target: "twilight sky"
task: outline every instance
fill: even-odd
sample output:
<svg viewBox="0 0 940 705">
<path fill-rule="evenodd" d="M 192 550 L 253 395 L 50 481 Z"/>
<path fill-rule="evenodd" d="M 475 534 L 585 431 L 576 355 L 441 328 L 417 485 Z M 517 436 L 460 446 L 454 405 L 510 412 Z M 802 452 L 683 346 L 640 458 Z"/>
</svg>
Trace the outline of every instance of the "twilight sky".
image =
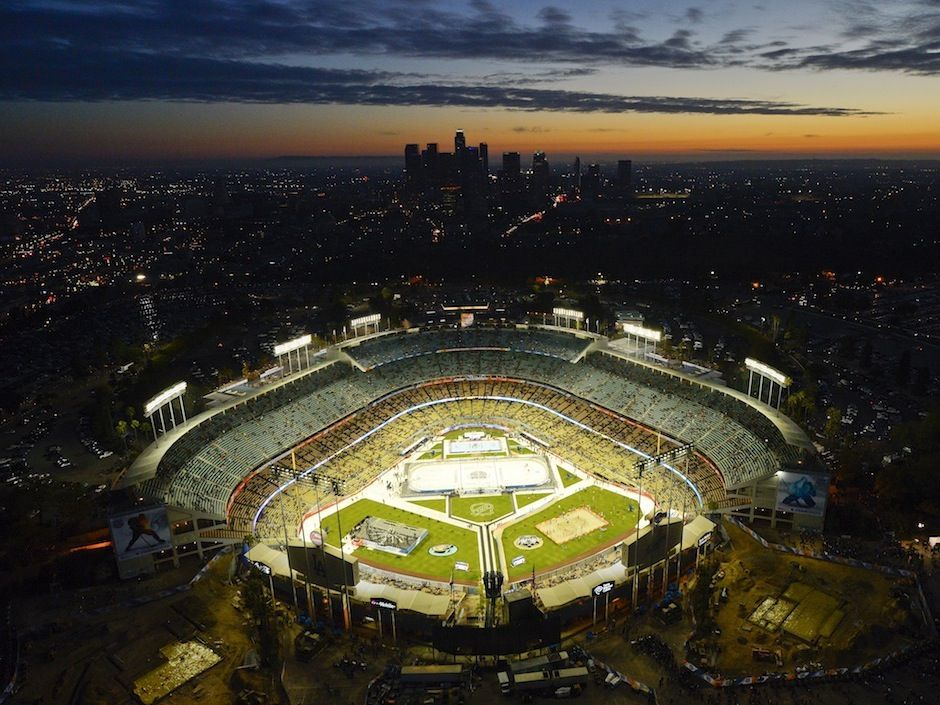
<svg viewBox="0 0 940 705">
<path fill-rule="evenodd" d="M 709 159 L 766 156 L 867 156 L 940 158 L 940 0 L 698 0 L 676 3 L 642 0 L 597 0 L 573 2 L 462 0 L 265 0 L 1 0 L 0 5 L 0 163 L 262 157 L 289 154 L 351 155 L 400 154 L 404 142 L 450 142 L 455 128 L 464 128 L 470 142 L 487 141 L 492 153 L 510 149 L 584 155 L 616 154 L 641 159 Z"/>
</svg>

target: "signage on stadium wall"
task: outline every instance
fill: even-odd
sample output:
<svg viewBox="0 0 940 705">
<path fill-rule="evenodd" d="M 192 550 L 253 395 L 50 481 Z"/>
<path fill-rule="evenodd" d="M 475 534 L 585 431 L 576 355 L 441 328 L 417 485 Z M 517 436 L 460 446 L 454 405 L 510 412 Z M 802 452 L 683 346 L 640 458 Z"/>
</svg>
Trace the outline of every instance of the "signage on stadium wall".
<svg viewBox="0 0 940 705">
<path fill-rule="evenodd" d="M 397 610 L 397 602 L 383 598 L 374 597 L 369 600 L 372 607 L 381 608 L 392 610 Z"/>
<path fill-rule="evenodd" d="M 115 554 L 119 560 L 134 558 L 172 548 L 171 532 L 165 507 L 160 506 L 135 510 L 113 516 L 109 520 Z"/>
<path fill-rule="evenodd" d="M 595 586 L 592 590 L 592 594 L 595 596 L 599 596 L 608 593 L 614 589 L 615 585 L 615 581 L 605 581 Z"/>
<path fill-rule="evenodd" d="M 776 495 L 776 510 L 820 517 L 824 516 L 826 505 L 828 489 L 828 477 L 824 475 L 814 475 L 810 474 L 780 471 L 777 475 L 778 483 Z"/>
</svg>

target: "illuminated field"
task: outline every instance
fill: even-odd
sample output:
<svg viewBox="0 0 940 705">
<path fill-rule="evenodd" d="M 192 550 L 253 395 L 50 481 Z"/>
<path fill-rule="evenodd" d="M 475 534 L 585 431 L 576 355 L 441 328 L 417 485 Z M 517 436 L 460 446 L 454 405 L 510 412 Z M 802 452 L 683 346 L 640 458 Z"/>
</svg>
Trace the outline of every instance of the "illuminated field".
<svg viewBox="0 0 940 705">
<path fill-rule="evenodd" d="M 524 565 L 508 567 L 509 579 L 516 579 L 530 574 L 534 567 L 537 572 L 568 563 L 582 555 L 588 555 L 606 544 L 611 545 L 634 529 L 637 519 L 637 502 L 618 493 L 598 487 L 592 486 L 557 501 L 542 510 L 525 516 L 503 528 L 500 540 L 508 564 L 515 556 L 523 555 L 527 561 Z M 572 539 L 563 544 L 557 544 L 535 527 L 539 524 L 559 517 L 574 509 L 585 506 L 608 522 L 607 526 Z M 541 546 L 531 550 L 520 550 L 514 543 L 520 536 L 535 536 L 542 540 Z"/>
<path fill-rule="evenodd" d="M 480 576 L 480 569 L 477 532 L 441 521 L 435 520 L 369 499 L 362 499 L 340 510 L 338 520 L 335 512 L 324 517 L 323 525 L 326 529 L 326 543 L 339 547 L 340 527 L 346 533 L 367 516 L 373 516 L 428 530 L 428 537 L 408 556 L 400 556 L 363 547 L 356 549 L 353 554 L 365 563 L 389 570 L 447 582 L 450 578 L 455 560 L 469 563 L 469 571 L 456 573 L 457 581 L 478 580 Z M 450 556 L 433 556 L 427 551 L 430 547 L 441 544 L 453 544 L 458 550 Z"/>
</svg>

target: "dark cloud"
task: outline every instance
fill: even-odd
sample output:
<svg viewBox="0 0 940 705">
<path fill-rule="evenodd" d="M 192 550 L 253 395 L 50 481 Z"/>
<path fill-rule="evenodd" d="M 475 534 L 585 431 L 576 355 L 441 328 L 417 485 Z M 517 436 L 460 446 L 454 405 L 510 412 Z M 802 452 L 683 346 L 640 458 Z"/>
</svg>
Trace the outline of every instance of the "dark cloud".
<svg viewBox="0 0 940 705">
<path fill-rule="evenodd" d="M 554 25 L 567 25 L 571 23 L 571 15 L 567 12 L 559 8 L 552 6 L 548 6 L 541 9 L 537 14 L 538 18 L 547 24 Z"/>
<path fill-rule="evenodd" d="M 712 99 L 691 97 L 631 96 L 506 85 L 453 85 L 414 81 L 414 75 L 379 71 L 344 70 L 243 61 L 164 56 L 147 53 L 116 53 L 109 51 L 76 51 L 66 47 L 39 52 L 0 47 L 0 63 L 10 69 L 0 74 L 0 99 L 66 101 L 155 100 L 213 102 L 442 106 L 513 109 L 522 111 L 621 112 L 844 116 L 865 114 L 849 108 L 805 106 L 783 101 Z"/>
<path fill-rule="evenodd" d="M 697 7 L 689 7 L 686 11 L 685 18 L 688 22 L 696 24 L 702 22 L 704 18 L 704 14 L 703 10 Z"/>
<path fill-rule="evenodd" d="M 547 128 L 543 128 L 539 126 L 533 126 L 529 127 L 525 126 L 517 126 L 512 128 L 512 131 L 518 133 L 541 133 L 550 132 L 551 130 Z"/>
</svg>

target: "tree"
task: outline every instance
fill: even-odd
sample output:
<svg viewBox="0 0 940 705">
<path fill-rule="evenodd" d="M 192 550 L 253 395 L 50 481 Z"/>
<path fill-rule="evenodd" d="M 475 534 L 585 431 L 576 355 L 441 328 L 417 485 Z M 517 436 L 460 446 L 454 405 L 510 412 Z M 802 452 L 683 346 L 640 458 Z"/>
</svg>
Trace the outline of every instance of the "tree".
<svg viewBox="0 0 940 705">
<path fill-rule="evenodd" d="M 117 422 L 115 429 L 118 436 L 122 441 L 125 452 L 127 451 L 128 422 L 122 419 Z"/>
<path fill-rule="evenodd" d="M 859 363 L 862 369 L 869 370 L 872 364 L 873 347 L 870 339 L 865 339 L 860 352 Z"/>
<path fill-rule="evenodd" d="M 824 434 L 830 441 L 834 441 L 841 434 L 842 426 L 842 411 L 837 407 L 830 407 L 827 411 L 827 418 L 824 429 Z"/>
<path fill-rule="evenodd" d="M 911 365 L 911 352 L 909 349 L 905 349 L 901 354 L 898 360 L 896 371 L 896 379 L 898 386 L 905 387 L 910 383 Z"/>
</svg>

